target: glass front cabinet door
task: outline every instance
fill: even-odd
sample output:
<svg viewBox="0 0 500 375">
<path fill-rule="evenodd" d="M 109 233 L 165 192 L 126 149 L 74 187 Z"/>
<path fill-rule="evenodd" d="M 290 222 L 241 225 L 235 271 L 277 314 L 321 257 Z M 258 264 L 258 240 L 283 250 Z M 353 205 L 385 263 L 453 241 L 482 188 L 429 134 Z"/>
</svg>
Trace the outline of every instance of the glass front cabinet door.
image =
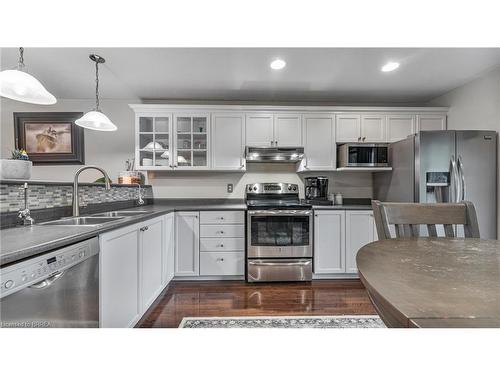
<svg viewBox="0 0 500 375">
<path fill-rule="evenodd" d="M 209 115 L 162 114 L 160 115 L 136 115 L 136 168 L 140 170 L 158 170 L 209 169 Z"/>
<path fill-rule="evenodd" d="M 142 116 L 140 115 L 136 117 L 137 136 L 136 137 L 136 165 L 137 169 L 149 170 L 171 168 L 171 164 L 169 156 L 172 146 L 172 116 L 168 115 L 156 116 Z"/>
<path fill-rule="evenodd" d="M 195 115 L 176 114 L 174 117 L 174 152 L 173 167 L 176 169 L 208 169 L 209 165 L 209 114 Z"/>
</svg>

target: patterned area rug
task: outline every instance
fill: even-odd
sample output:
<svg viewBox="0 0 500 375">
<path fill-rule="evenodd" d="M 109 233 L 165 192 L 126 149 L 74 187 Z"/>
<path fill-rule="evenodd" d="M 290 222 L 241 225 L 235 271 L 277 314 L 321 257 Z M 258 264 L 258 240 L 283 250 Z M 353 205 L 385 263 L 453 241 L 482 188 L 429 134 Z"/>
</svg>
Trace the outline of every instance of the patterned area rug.
<svg viewBox="0 0 500 375">
<path fill-rule="evenodd" d="M 384 328 L 386 327 L 380 318 L 376 315 L 368 315 L 364 316 L 358 315 L 342 315 L 338 316 L 284 316 L 264 317 L 260 316 L 250 317 L 187 317 L 183 319 L 178 328 Z"/>
</svg>

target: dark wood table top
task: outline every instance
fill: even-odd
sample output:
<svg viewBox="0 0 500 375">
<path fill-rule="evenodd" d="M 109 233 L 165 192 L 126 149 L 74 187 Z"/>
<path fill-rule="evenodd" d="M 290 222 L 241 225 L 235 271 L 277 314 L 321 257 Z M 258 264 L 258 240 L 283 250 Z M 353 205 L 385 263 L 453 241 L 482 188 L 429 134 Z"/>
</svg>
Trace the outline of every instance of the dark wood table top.
<svg viewBox="0 0 500 375">
<path fill-rule="evenodd" d="M 414 239 L 396 239 L 373 242 L 365 246 L 358 252 L 357 263 L 359 274 L 377 310 L 386 324 L 391 327 L 500 327 L 500 241 L 492 240 L 441 238 L 418 238 Z"/>
</svg>

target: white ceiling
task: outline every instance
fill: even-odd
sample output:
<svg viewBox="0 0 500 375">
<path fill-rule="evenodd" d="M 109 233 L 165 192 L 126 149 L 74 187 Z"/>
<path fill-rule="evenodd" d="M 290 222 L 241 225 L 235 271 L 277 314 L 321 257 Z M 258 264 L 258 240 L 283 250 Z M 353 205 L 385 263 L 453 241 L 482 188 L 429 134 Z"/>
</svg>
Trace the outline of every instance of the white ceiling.
<svg viewBox="0 0 500 375">
<path fill-rule="evenodd" d="M 187 48 L 25 48 L 25 63 L 29 72 L 35 75 L 56 97 L 69 99 L 90 98 L 94 95 L 94 67 L 88 57 L 89 53 L 98 53 L 107 59 L 106 64 L 101 67 L 101 97 L 110 99 L 137 98 L 145 100 L 166 99 L 197 100 L 317 101 L 343 103 L 423 103 L 473 79 L 482 73 L 500 64 L 500 49 L 491 49 L 367 48 Z M 1 53 L 1 70 L 16 66 L 18 49 L 2 48 Z M 392 73 L 382 73 L 379 68 L 389 60 L 399 61 L 402 66 Z M 270 70 L 269 63 L 277 56 L 287 61 L 286 68 L 280 71 Z"/>
</svg>

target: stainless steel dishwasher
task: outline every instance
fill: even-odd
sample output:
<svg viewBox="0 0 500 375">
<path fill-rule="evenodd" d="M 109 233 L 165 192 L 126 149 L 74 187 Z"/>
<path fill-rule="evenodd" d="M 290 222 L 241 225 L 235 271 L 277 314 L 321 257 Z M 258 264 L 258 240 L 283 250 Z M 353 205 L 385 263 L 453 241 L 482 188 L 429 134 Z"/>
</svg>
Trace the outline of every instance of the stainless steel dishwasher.
<svg viewBox="0 0 500 375">
<path fill-rule="evenodd" d="M 30 328 L 41 327 L 99 327 L 99 243 L 97 237 L 91 239 L 38 256 L 0 269 L 1 296 L 0 303 L 0 327 L 25 327 Z"/>
</svg>

